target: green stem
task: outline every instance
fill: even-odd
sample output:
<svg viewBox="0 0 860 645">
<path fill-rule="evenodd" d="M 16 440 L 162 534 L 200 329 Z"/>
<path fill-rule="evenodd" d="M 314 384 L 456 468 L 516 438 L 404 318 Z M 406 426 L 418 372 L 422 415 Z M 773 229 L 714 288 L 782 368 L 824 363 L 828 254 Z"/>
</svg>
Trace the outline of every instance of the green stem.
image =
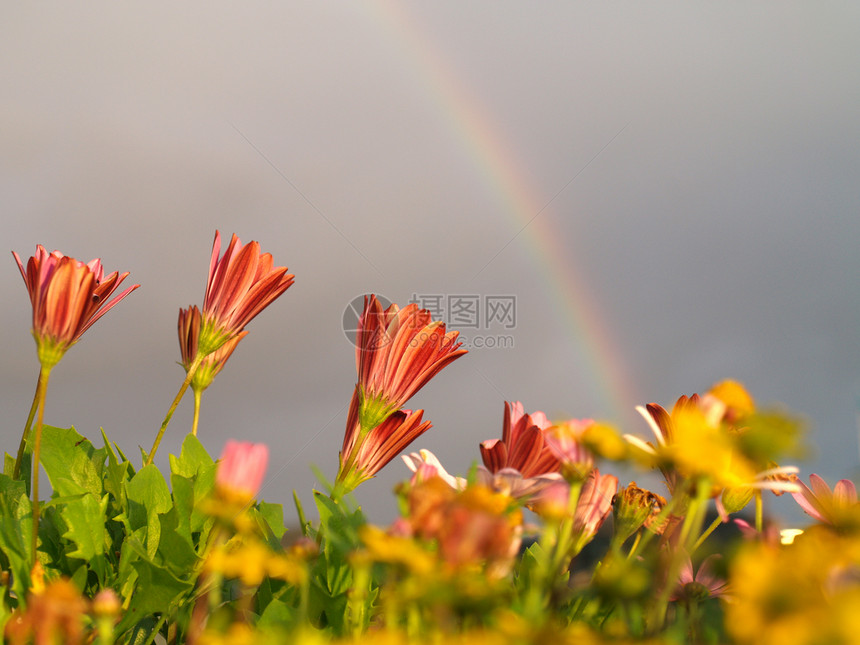
<svg viewBox="0 0 860 645">
<path fill-rule="evenodd" d="M 37 388 L 38 398 L 38 412 L 34 434 L 32 481 L 32 495 L 33 499 L 32 514 L 33 520 L 32 545 L 32 561 L 31 565 L 35 565 L 37 558 L 38 532 L 40 515 L 39 496 L 39 470 L 44 409 L 46 394 L 50 373 L 50 369 L 43 366 L 40 372 L 39 379 L 40 383 Z"/>
<path fill-rule="evenodd" d="M 160 616 L 160 617 L 153 629 L 150 633 L 143 645 L 152 645 L 152 644 L 167 620 L 167 614 L 165 613 Z"/>
<path fill-rule="evenodd" d="M 193 388 L 194 404 L 194 410 L 191 435 L 197 436 L 198 424 L 203 390 L 201 389 Z"/>
<path fill-rule="evenodd" d="M 760 535 L 763 531 L 763 506 L 762 491 L 758 488 L 755 492 L 755 516 L 756 530 Z"/>
<path fill-rule="evenodd" d="M 166 414 L 146 461 L 145 466 L 152 464 L 155 455 L 167 427 L 178 405 L 190 384 L 196 371 L 202 362 L 204 355 L 198 352 L 188 370 L 184 381 Z"/>
<path fill-rule="evenodd" d="M 696 551 L 703 543 L 713 532 L 716 528 L 722 524 L 722 518 L 718 516 L 706 530 L 698 539 L 694 544 L 691 550 L 690 556 Z"/>
<path fill-rule="evenodd" d="M 33 400 L 25 426 L 17 454 L 13 474 L 13 479 L 19 479 L 21 468 L 25 450 L 26 441 L 39 405 L 40 395 L 42 384 L 42 369 L 37 380 L 37 385 Z"/>
<path fill-rule="evenodd" d="M 692 499 L 682 525 L 678 543 L 671 557 L 665 579 L 665 583 L 651 609 L 648 625 L 652 634 L 662 628 L 665 621 L 669 598 L 674 588 L 684 561 L 691 551 L 691 536 L 697 534 L 701 529 L 701 525 L 704 519 L 710 492 L 710 484 L 707 478 L 702 478 L 695 481 L 696 496 Z"/>
<path fill-rule="evenodd" d="M 576 511 L 581 490 L 583 485 L 581 480 L 570 485 L 567 513 L 559 528 L 558 536 L 550 563 L 549 578 L 552 582 L 552 587 L 555 588 L 555 580 L 561 570 L 567 571 L 561 567 L 567 559 L 568 568 L 570 557 L 577 554 L 570 554 L 570 550 L 573 545 L 573 531 Z"/>
<path fill-rule="evenodd" d="M 637 532 L 632 545 L 626 557 L 627 561 L 633 558 L 641 542 L 643 533 L 647 529 L 641 528 Z"/>
</svg>

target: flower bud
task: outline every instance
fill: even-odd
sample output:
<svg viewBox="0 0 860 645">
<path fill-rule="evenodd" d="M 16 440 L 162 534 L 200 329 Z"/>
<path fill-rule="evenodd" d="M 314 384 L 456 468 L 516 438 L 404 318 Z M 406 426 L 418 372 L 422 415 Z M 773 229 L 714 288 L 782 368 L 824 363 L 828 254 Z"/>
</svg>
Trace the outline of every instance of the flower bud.
<svg viewBox="0 0 860 645">
<path fill-rule="evenodd" d="M 666 504 L 665 498 L 653 492 L 637 487 L 635 482 L 631 482 L 628 486 L 617 493 L 613 501 L 614 515 L 614 523 L 616 538 L 621 544 L 643 526 L 658 534 L 662 531 L 653 525 L 656 518 Z"/>
</svg>

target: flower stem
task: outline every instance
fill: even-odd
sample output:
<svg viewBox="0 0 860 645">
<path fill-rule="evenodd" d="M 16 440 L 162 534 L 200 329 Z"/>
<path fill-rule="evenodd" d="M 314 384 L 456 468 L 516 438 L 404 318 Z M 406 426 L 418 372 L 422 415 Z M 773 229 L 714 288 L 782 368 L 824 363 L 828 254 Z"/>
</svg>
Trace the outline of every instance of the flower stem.
<svg viewBox="0 0 860 645">
<path fill-rule="evenodd" d="M 710 490 L 710 484 L 707 478 L 701 478 L 695 481 L 695 496 L 691 501 L 680 530 L 679 541 L 671 555 L 666 571 L 665 582 L 649 612 L 649 630 L 653 633 L 662 629 L 665 621 L 669 598 L 676 584 L 685 557 L 691 552 L 692 542 L 692 536 L 698 534 L 704 519 Z"/>
<path fill-rule="evenodd" d="M 696 551 L 711 534 L 716 528 L 722 524 L 722 518 L 718 516 L 706 530 L 702 534 L 694 544 L 692 547 L 690 554 L 691 555 Z"/>
<path fill-rule="evenodd" d="M 567 572 L 570 564 L 570 559 L 577 553 L 571 553 L 574 541 L 573 529 L 574 529 L 576 511 L 583 482 L 579 481 L 570 485 L 566 517 L 560 524 L 556 540 L 550 561 L 550 569 L 548 573 L 553 584 L 561 572 Z"/>
<path fill-rule="evenodd" d="M 162 423 L 151 450 L 147 458 L 145 466 L 152 464 L 155 455 L 167 427 L 174 413 L 191 382 L 196 371 L 202 362 L 204 355 L 198 352 L 188 369 L 186 376 Z"/>
<path fill-rule="evenodd" d="M 763 507 L 762 490 L 755 490 L 755 520 L 756 530 L 760 535 L 763 530 Z"/>
<path fill-rule="evenodd" d="M 32 495 L 33 499 L 32 512 L 33 521 L 32 538 L 32 564 L 36 564 L 37 558 L 38 532 L 40 515 L 39 496 L 39 469 L 44 409 L 46 394 L 50 373 L 50 369 L 43 366 L 40 372 L 37 390 L 38 398 L 38 413 L 34 433 L 33 463 L 32 476 Z"/>
<path fill-rule="evenodd" d="M 203 391 L 201 389 L 193 388 L 194 404 L 194 410 L 191 434 L 196 437 L 197 435 L 198 426 L 200 411 L 202 396 Z"/>
<path fill-rule="evenodd" d="M 13 472 L 13 479 L 19 479 L 27 438 L 39 405 L 40 393 L 42 386 L 42 371 L 40 368 L 40 373 L 37 382 L 37 386 L 19 447 Z"/>
</svg>

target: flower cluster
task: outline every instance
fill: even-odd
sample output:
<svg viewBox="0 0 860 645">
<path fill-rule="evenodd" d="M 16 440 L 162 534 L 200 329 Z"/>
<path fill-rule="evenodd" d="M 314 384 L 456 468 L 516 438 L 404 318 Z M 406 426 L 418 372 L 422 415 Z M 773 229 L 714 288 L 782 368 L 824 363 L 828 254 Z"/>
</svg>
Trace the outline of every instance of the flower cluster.
<svg viewBox="0 0 860 645">
<path fill-rule="evenodd" d="M 411 304 L 402 309 L 393 304 L 384 310 L 376 296 L 365 297 L 365 306 L 359 321 L 356 343 L 356 366 L 358 378 L 350 403 L 337 480 L 346 490 L 351 490 L 374 475 L 418 437 L 430 428 L 430 423 L 422 421 L 423 410 L 413 411 L 400 408 L 435 375 L 450 363 L 466 353 L 457 340 L 458 332 L 446 332 L 445 323 L 432 320 L 430 312 Z"/>
<path fill-rule="evenodd" d="M 374 295 L 367 295 L 355 343 L 356 374 L 335 480 L 312 492 L 316 513 L 309 519 L 298 493 L 293 493 L 299 525 L 287 532 L 282 505 L 260 500 L 277 480 L 264 481 L 270 455 L 265 443 L 228 440 L 219 461 L 213 460 L 197 437 L 200 399 L 247 333 L 247 324 L 292 285 L 294 279 L 254 242 L 244 244 L 234 235 L 222 256 L 220 234 L 216 232 L 203 304 L 179 310 L 178 333 L 185 377 L 150 450 L 135 464 L 104 433 L 101 449 L 73 429 L 48 426 L 43 419 L 50 372 L 89 327 L 139 285 L 114 294 L 128 274 L 105 273 L 99 260 L 83 263 L 39 246 L 26 265 L 14 254 L 30 297 L 40 370 L 36 394 L 17 454 L 0 477 L 0 630 L 8 643 L 345 643 L 680 643 L 855 643 L 860 613 L 860 504 L 854 482 L 843 478 L 831 487 L 818 473 L 801 480 L 796 467 L 782 464 L 801 455 L 798 423 L 783 413 L 762 409 L 740 383 L 724 380 L 702 394 L 682 396 L 668 409 L 654 402 L 637 408 L 654 437 L 648 441 L 595 419 L 549 417 L 516 401 L 504 401 L 500 437 L 479 442 L 462 471 L 450 471 L 426 448 L 402 456 L 410 477 L 396 488 L 398 518 L 385 527 L 370 523 L 351 494 L 431 428 L 422 411 L 404 408 L 413 395 L 464 353 L 456 333 L 416 305 L 384 307 Z M 168 477 L 152 461 L 172 414 L 189 386 L 195 395 L 194 420 L 178 454 L 170 455 Z M 780 529 L 765 511 L 783 493 L 780 503 L 795 504 L 810 517 L 810 527 Z M 660 490 L 642 488 L 633 481 L 619 487 L 617 468 L 641 470 Z M 50 500 L 39 496 L 40 472 L 51 480 Z M 249 438 L 253 425 L 232 430 Z"/>
</svg>

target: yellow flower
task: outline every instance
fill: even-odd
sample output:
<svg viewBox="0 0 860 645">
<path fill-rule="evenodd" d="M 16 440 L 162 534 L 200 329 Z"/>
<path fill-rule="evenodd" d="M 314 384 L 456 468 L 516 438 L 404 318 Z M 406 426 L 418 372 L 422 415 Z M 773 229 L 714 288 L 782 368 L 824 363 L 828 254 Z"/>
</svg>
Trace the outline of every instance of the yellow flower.
<svg viewBox="0 0 860 645">
<path fill-rule="evenodd" d="M 255 539 L 247 539 L 237 535 L 225 544 L 214 548 L 206 559 L 206 570 L 213 572 L 217 572 L 227 578 L 237 578 L 248 587 L 258 587 L 266 577 L 284 580 L 293 584 L 301 584 L 305 580 L 307 573 L 301 561 L 294 557 L 284 553 L 276 553 L 263 543 Z"/>
<path fill-rule="evenodd" d="M 747 416 L 755 412 L 755 404 L 753 399 L 741 383 L 728 379 L 716 384 L 709 390 L 708 395 L 717 399 L 726 407 L 726 414 L 733 417 L 742 417 Z"/>
<path fill-rule="evenodd" d="M 719 425 L 713 424 L 699 407 L 686 406 L 673 413 L 674 429 L 674 442 L 666 447 L 666 452 L 675 464 L 678 471 L 688 477 L 702 476 L 707 478 L 715 485 L 721 487 L 739 487 L 754 481 L 756 474 L 754 466 L 737 450 L 731 436 Z"/>
<path fill-rule="evenodd" d="M 423 548 L 411 538 L 392 535 L 377 527 L 368 524 L 359 528 L 359 535 L 366 548 L 367 554 L 373 561 L 399 565 L 410 571 L 419 575 L 426 575 L 432 572 L 437 565 L 434 555 Z"/>
<path fill-rule="evenodd" d="M 734 601 L 726 605 L 726 626 L 738 644 L 753 643 L 757 645 L 837 643 L 856 642 L 858 604 L 860 593 L 860 545 L 857 540 L 838 536 L 819 526 L 799 536 L 791 545 L 783 546 L 761 543 L 748 544 L 735 560 L 730 577 Z"/>
</svg>

